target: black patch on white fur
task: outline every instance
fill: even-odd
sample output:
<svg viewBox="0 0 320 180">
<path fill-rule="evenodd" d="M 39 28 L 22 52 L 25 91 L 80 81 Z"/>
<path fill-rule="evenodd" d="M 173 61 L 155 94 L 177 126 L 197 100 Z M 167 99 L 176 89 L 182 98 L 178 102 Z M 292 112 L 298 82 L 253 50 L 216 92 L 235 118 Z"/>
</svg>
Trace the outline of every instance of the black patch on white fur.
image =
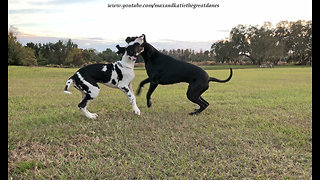
<svg viewBox="0 0 320 180">
<path fill-rule="evenodd" d="M 129 44 L 130 42 L 135 41 L 136 38 L 137 40 L 138 36 L 134 37 L 127 37 L 125 41 Z"/>
<path fill-rule="evenodd" d="M 120 88 L 123 89 L 126 93 L 130 92 L 128 91 L 130 90 L 125 87 Z"/>
<path fill-rule="evenodd" d="M 112 80 L 112 84 L 115 85 L 116 85 L 116 82 L 113 78 Z"/>
<path fill-rule="evenodd" d="M 126 49 L 127 53 L 128 56 L 132 56 L 137 57 L 137 52 L 140 52 L 141 51 L 141 47 L 139 43 L 137 42 L 133 44 L 128 46 Z"/>
<path fill-rule="evenodd" d="M 124 54 L 126 49 L 124 48 L 126 47 L 121 47 L 118 45 L 116 45 L 116 48 L 119 50 L 115 53 L 120 54 Z"/>
<path fill-rule="evenodd" d="M 102 83 L 106 83 L 110 82 L 112 74 L 112 70 L 113 72 L 114 70 L 113 64 L 92 64 L 79 69 L 78 71 L 85 80 L 94 86 L 98 87 L 97 82 Z M 102 70 L 106 65 L 106 71 L 102 71 Z M 75 77 L 79 78 L 77 76 L 77 75 Z"/>
<path fill-rule="evenodd" d="M 66 85 L 64 90 L 67 91 L 68 90 L 68 86 Z"/>
<path fill-rule="evenodd" d="M 107 83 L 111 80 L 112 72 L 113 70 L 114 72 L 114 69 L 113 64 L 107 64 L 105 65 L 107 69 L 106 71 L 105 71 L 103 76 L 99 78 L 98 82 Z"/>
<path fill-rule="evenodd" d="M 74 85 L 79 89 L 88 94 L 92 92 L 90 91 L 88 86 L 84 84 L 82 80 L 80 80 L 80 79 L 77 75 L 75 76 L 74 77 Z M 85 78 L 84 80 L 86 80 Z"/>
<path fill-rule="evenodd" d="M 86 94 L 84 98 L 81 102 L 81 103 L 78 104 L 78 107 L 81 109 L 86 107 L 88 102 L 88 100 L 94 99 L 92 97 L 91 98 L 89 94 Z"/>
<path fill-rule="evenodd" d="M 123 79 L 123 75 L 122 72 L 117 65 L 115 65 L 115 69 L 118 76 L 118 81 L 121 81 Z"/>
</svg>

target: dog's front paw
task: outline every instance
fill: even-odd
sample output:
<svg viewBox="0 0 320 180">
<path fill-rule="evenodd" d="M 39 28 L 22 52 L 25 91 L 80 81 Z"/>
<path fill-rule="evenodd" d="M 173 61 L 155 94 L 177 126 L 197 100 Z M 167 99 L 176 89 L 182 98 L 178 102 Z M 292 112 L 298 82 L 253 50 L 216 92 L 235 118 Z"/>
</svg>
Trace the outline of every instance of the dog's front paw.
<svg viewBox="0 0 320 180">
<path fill-rule="evenodd" d="M 137 108 L 132 110 L 134 111 L 133 112 L 138 115 L 142 114 L 141 113 L 139 109 Z"/>
<path fill-rule="evenodd" d="M 99 116 L 95 113 L 90 114 L 92 115 L 92 119 L 95 119 Z"/>
<path fill-rule="evenodd" d="M 150 108 L 152 104 L 151 101 L 147 101 L 147 107 Z"/>
</svg>

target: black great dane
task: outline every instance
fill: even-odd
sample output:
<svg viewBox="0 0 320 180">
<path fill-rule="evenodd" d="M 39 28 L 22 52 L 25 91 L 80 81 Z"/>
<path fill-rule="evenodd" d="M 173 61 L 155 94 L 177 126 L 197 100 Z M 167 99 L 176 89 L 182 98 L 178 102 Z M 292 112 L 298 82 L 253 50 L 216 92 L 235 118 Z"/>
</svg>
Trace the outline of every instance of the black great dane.
<svg viewBox="0 0 320 180">
<path fill-rule="evenodd" d="M 198 104 L 201 107 L 193 112 L 189 113 L 191 115 L 195 115 L 200 113 L 208 107 L 209 103 L 201 97 L 201 94 L 205 92 L 209 87 L 209 82 L 212 81 L 222 83 L 228 82 L 232 76 L 232 70 L 230 67 L 230 74 L 228 78 L 224 80 L 219 79 L 211 77 L 201 68 L 195 65 L 179 60 L 173 58 L 160 52 L 150 44 L 146 40 L 146 36 L 144 35 L 137 37 L 127 37 L 125 42 L 129 43 L 134 41 L 138 38 L 143 38 L 142 46 L 144 47 L 144 51 L 141 54 L 144 60 L 148 78 L 140 82 L 137 92 L 137 95 L 139 95 L 144 84 L 150 83 L 150 86 L 146 96 L 147 100 L 147 106 L 151 108 L 151 95 L 156 88 L 159 84 L 163 85 L 172 84 L 183 82 L 189 83 L 187 94 L 188 99 L 194 103 Z"/>
</svg>

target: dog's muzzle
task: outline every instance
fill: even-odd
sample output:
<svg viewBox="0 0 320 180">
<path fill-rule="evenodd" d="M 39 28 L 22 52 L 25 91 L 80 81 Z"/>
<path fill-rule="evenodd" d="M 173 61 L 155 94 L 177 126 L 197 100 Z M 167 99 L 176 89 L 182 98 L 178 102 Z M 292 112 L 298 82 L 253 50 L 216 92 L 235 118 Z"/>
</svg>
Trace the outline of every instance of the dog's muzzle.
<svg viewBox="0 0 320 180">
<path fill-rule="evenodd" d="M 133 56 L 129 56 L 130 60 L 132 61 L 136 61 L 137 57 Z"/>
</svg>

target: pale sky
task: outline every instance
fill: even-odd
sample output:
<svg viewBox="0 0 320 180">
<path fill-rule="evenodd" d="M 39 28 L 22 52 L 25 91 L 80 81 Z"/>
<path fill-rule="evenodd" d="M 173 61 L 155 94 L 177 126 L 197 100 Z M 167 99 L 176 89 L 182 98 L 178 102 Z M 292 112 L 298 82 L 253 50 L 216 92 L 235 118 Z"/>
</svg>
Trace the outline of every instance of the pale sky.
<svg viewBox="0 0 320 180">
<path fill-rule="evenodd" d="M 186 48 L 209 50 L 212 43 L 218 40 L 227 38 L 231 29 L 239 24 L 248 25 L 261 25 L 268 20 L 275 25 L 280 21 L 285 20 L 291 21 L 302 20 L 312 20 L 312 0 L 219 0 L 215 1 L 209 0 L 137 0 L 135 1 L 123 0 L 17 0 L 8 0 L 8 28 L 12 25 L 19 30 L 18 39 L 23 45 L 28 42 L 41 43 L 51 42 L 54 43 L 61 39 L 69 39 L 78 44 L 80 48 L 94 48 L 100 51 L 110 48 L 114 50 L 116 44 L 125 45 L 124 39 L 128 36 L 137 36 L 145 33 L 148 42 L 149 42 L 159 49 Z M 218 4 L 220 7 L 210 8 L 211 7 L 203 8 L 150 8 L 108 8 L 108 4 L 148 4 L 195 4 Z"/>
</svg>

